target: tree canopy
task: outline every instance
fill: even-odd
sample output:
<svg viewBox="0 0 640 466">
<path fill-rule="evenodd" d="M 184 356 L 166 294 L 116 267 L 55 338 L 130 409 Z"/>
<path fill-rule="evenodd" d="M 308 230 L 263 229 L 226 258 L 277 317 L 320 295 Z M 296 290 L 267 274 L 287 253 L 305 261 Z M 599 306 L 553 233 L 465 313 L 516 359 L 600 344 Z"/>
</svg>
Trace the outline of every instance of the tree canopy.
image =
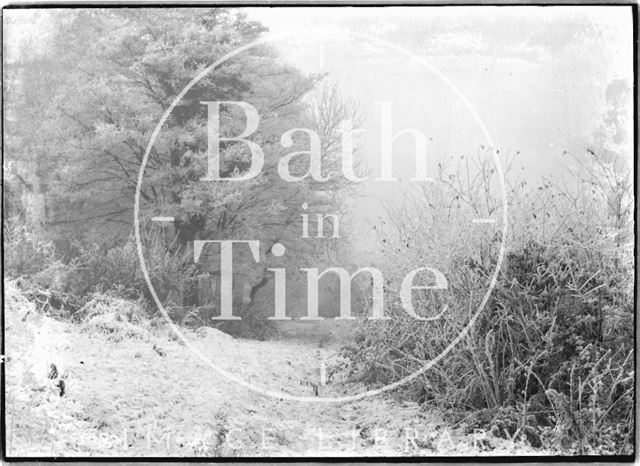
<svg viewBox="0 0 640 466">
<path fill-rule="evenodd" d="M 15 180 L 23 180 L 23 189 L 43 195 L 46 213 L 43 219 L 57 244 L 66 247 L 70 238 L 82 239 L 88 234 L 111 246 L 125 241 L 132 233 L 134 194 L 141 163 L 152 133 L 163 114 L 193 77 L 229 52 L 262 36 L 266 29 L 233 9 L 82 9 L 51 16 L 56 33 L 39 53 L 25 54 L 7 70 L 13 98 L 7 102 L 10 117 L 21 124 L 9 125 L 7 133 L 7 158 L 21 161 Z M 323 76 L 306 76 L 282 60 L 271 46 L 260 43 L 222 63 L 197 82 L 175 106 L 151 149 L 141 188 L 141 224 L 143 229 L 159 228 L 149 221 L 152 216 L 173 216 L 177 244 L 187 245 L 195 239 L 254 239 L 262 241 L 260 267 L 251 264 L 253 285 L 264 284 L 272 244 L 284 242 L 298 262 L 327 250 L 316 241 L 300 241 L 301 212 L 310 214 L 339 212 L 343 191 L 351 186 L 339 175 L 339 122 L 358 117 L 357 106 L 341 98 L 335 88 L 319 84 Z M 203 180 L 207 163 L 207 101 L 245 101 L 256 108 L 260 116 L 259 129 L 249 137 L 263 149 L 265 162 L 259 175 L 245 182 L 213 182 Z M 282 155 L 309 147 L 309 140 L 303 132 L 294 134 L 291 147 L 283 148 L 280 137 L 285 131 L 298 127 L 312 128 L 321 136 L 323 173 L 329 180 L 321 184 L 310 178 L 294 183 L 283 181 L 275 171 Z M 221 142 L 221 174 L 225 177 L 238 176 L 249 168 L 250 153 L 244 143 Z M 239 135 L 247 122 L 236 106 L 222 105 L 220 119 L 221 134 Z M 290 163 L 292 173 L 300 175 L 307 172 L 310 158 L 301 154 Z"/>
</svg>

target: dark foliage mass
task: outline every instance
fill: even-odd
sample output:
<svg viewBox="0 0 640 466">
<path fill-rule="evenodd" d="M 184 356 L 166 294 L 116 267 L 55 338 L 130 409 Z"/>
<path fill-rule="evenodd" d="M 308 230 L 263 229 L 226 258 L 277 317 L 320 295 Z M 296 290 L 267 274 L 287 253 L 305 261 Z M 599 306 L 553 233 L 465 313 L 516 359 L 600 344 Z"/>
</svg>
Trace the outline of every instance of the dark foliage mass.
<svg viewBox="0 0 640 466">
<path fill-rule="evenodd" d="M 41 48 L 26 47 L 22 56 L 7 65 L 7 118 L 6 157 L 12 164 L 6 174 L 5 210 L 9 272 L 14 275 L 43 274 L 49 262 L 55 259 L 60 290 L 81 297 L 100 290 L 121 289 L 128 296 L 151 297 L 139 266 L 133 234 L 133 209 L 139 170 L 151 136 L 160 118 L 193 77 L 224 55 L 258 39 L 266 29 L 235 9 L 109 9 L 74 11 L 51 15 L 53 39 Z M 150 152 L 140 190 L 140 228 L 147 269 L 160 298 L 177 318 L 209 323 L 208 316 L 198 316 L 193 311 L 193 286 L 202 274 L 217 275 L 215 251 L 208 250 L 199 264 L 193 264 L 193 240 L 248 238 L 261 241 L 259 266 L 251 259 L 235 265 L 235 270 L 250 289 L 250 303 L 237 304 L 236 314 L 261 315 L 265 306 L 255 306 L 256 295 L 272 278 L 268 267 L 320 260 L 323 253 L 312 241 L 300 246 L 299 232 L 301 205 L 306 202 L 308 214 L 337 212 L 340 208 L 339 196 L 330 195 L 349 188 L 337 174 L 337 122 L 356 114 L 357 108 L 321 82 L 322 76 L 306 76 L 284 63 L 270 46 L 258 44 L 212 69 L 185 94 L 171 113 Z M 244 101 L 256 107 L 262 123 L 251 139 L 264 151 L 264 166 L 259 175 L 244 183 L 217 183 L 203 180 L 208 162 L 207 109 L 203 101 Z M 319 187 L 312 180 L 295 183 L 286 182 L 276 175 L 277 164 L 284 151 L 279 138 L 285 131 L 298 126 L 314 128 L 323 138 L 323 171 L 330 178 L 321 188 L 326 195 L 315 195 Z M 221 177 L 237 176 L 250 168 L 250 153 L 243 144 L 221 143 Z M 245 118 L 235 105 L 221 107 L 221 134 L 240 135 Z M 268 253 L 275 242 L 284 242 L 296 253 L 279 260 Z M 258 333 L 269 323 L 262 317 L 252 326 L 246 318 L 237 332 Z M 153 216 L 175 216 L 173 224 L 164 227 L 149 221 Z M 306 161 L 301 157 L 290 165 L 293 173 L 303 172 Z M 295 138 L 293 149 L 307 141 Z"/>
<path fill-rule="evenodd" d="M 504 261 L 489 299 L 474 325 L 456 347 L 408 387 L 415 398 L 459 414 L 471 428 L 485 428 L 504 438 L 525 438 L 534 446 L 551 444 L 581 454 L 630 454 L 634 447 L 634 325 L 633 278 L 634 262 L 630 246 L 631 206 L 628 175 L 614 175 L 617 169 L 601 160 L 594 165 L 603 169 L 603 177 L 596 184 L 588 174 L 580 173 L 577 192 L 545 180 L 538 188 L 512 191 L 510 225 Z M 499 238 L 488 235 L 469 235 L 462 216 L 444 228 L 451 240 L 450 247 L 437 249 L 430 256 L 433 263 L 442 263 L 450 282 L 449 294 L 444 298 L 450 309 L 439 321 L 417 325 L 390 301 L 388 307 L 392 320 L 384 324 L 363 320 L 355 342 L 344 350 L 366 381 L 376 386 L 401 379 L 439 356 L 470 320 L 495 269 Z M 383 234 L 388 261 L 410 262 L 413 251 L 397 246 L 408 242 L 429 251 L 432 238 L 443 238 L 437 223 L 405 221 L 415 209 L 424 209 L 425 197 L 420 195 L 403 209 L 392 214 L 393 229 Z M 460 184 L 445 184 L 443 197 L 438 197 L 438 189 L 427 192 L 434 218 L 450 218 L 450 198 L 460 198 L 456 211 L 483 209 L 484 195 L 467 202 L 458 194 L 475 190 L 474 182 L 457 173 Z M 434 315 L 442 305 L 443 297 L 427 292 L 416 300 L 422 315 Z"/>
</svg>

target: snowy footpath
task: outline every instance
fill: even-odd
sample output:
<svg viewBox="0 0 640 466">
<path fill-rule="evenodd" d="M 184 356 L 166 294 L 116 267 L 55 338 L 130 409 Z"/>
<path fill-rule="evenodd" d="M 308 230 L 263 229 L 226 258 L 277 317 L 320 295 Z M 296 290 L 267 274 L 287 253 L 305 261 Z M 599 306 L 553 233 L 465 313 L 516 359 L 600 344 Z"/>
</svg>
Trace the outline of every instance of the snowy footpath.
<svg viewBox="0 0 640 466">
<path fill-rule="evenodd" d="M 467 432 L 448 426 L 437 413 L 423 410 L 417 404 L 399 399 L 395 393 L 386 393 L 352 402 L 320 403 L 287 400 L 258 393 L 234 382 L 214 371 L 209 363 L 259 388 L 305 397 L 331 397 L 361 392 L 365 387 L 350 383 L 331 370 L 338 360 L 336 349 L 297 341 L 259 341 L 236 339 L 212 328 L 183 331 L 186 344 L 167 327 L 129 327 L 123 338 L 114 338 L 106 326 L 76 324 L 42 315 L 9 284 L 5 310 L 6 362 L 7 450 L 8 456 L 175 456 L 179 457 L 306 456 L 409 456 L 542 454 L 526 445 Z"/>
</svg>

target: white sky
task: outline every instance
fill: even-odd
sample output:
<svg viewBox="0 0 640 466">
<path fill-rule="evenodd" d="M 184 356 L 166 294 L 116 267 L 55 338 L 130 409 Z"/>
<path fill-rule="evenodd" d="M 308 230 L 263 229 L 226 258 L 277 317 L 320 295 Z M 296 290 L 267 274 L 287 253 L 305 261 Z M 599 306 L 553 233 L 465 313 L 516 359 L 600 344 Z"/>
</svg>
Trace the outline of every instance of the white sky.
<svg viewBox="0 0 640 466">
<path fill-rule="evenodd" d="M 392 101 L 394 110 L 394 131 L 412 127 L 419 128 L 432 138 L 429 149 L 433 155 L 433 164 L 446 156 L 468 154 L 487 142 L 477 123 L 463 104 L 445 83 L 432 72 L 389 47 L 364 40 L 344 38 L 344 34 L 350 32 L 389 42 L 423 58 L 436 68 L 465 95 L 488 129 L 497 148 L 503 151 L 521 151 L 520 160 L 530 178 L 537 179 L 542 175 L 558 174 L 563 150 L 583 153 L 605 110 L 605 90 L 614 79 L 625 80 L 630 90 L 633 82 L 632 57 L 632 20 L 631 7 L 359 7 L 247 8 L 248 15 L 268 26 L 272 35 L 291 34 L 290 39 L 274 41 L 287 58 L 307 73 L 327 72 L 330 82 L 335 83 L 344 94 L 359 101 L 366 113 L 364 151 L 371 168 L 379 164 L 378 117 L 375 101 Z M 373 198 L 389 196 L 398 187 L 368 181 L 367 188 L 371 198 L 359 201 L 364 223 L 374 223 L 380 213 Z M 414 170 L 412 138 L 403 138 L 393 146 L 400 176 L 408 177 Z M 327 40 L 326 30 L 335 31 L 335 40 Z"/>
</svg>

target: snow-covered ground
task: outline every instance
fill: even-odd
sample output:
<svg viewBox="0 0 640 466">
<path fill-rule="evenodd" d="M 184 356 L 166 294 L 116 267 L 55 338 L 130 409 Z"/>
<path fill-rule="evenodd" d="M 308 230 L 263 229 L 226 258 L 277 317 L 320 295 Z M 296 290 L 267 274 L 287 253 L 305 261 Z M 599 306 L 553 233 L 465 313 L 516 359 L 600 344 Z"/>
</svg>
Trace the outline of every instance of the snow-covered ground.
<svg viewBox="0 0 640 466">
<path fill-rule="evenodd" d="M 235 339 L 214 329 L 184 330 L 187 345 L 166 326 L 154 327 L 145 322 L 133 337 L 118 339 L 93 327 L 59 320 L 41 314 L 22 296 L 13 283 L 6 285 L 5 330 L 7 354 L 6 362 L 7 456 L 352 456 L 507 455 L 541 455 L 541 450 L 534 450 L 522 443 L 467 433 L 447 425 L 437 413 L 421 409 L 417 404 L 387 393 L 349 403 L 314 403 L 283 400 L 259 394 L 222 377 L 191 350 L 196 349 L 222 369 L 262 387 L 302 396 L 328 396 L 355 392 L 360 388 L 339 377 L 329 377 L 326 386 L 319 383 L 319 364 L 336 361 L 336 348 L 298 340 L 260 341 Z M 64 381 L 65 393 L 60 397 L 59 380 Z M 49 378 L 52 363 L 59 373 Z"/>
</svg>

